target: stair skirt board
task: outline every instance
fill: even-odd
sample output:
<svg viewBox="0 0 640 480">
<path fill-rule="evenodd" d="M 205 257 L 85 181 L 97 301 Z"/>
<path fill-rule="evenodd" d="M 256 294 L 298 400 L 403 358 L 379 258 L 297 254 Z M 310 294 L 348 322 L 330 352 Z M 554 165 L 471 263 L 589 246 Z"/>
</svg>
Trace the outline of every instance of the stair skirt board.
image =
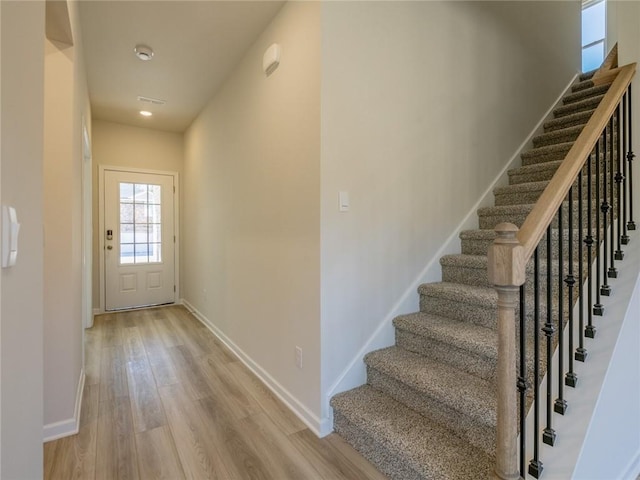
<svg viewBox="0 0 640 480">
<path fill-rule="evenodd" d="M 236 356 L 273 394 L 277 397 L 318 437 L 323 437 L 332 432 L 331 422 L 333 420 L 327 417 L 320 419 L 304 405 L 293 395 L 247 354 L 241 349 L 219 329 L 204 315 L 199 311 L 186 299 L 181 299 L 181 302 L 194 317 L 198 320 Z"/>
<path fill-rule="evenodd" d="M 74 413 L 72 417 L 68 419 L 44 425 L 43 430 L 43 442 L 47 442 L 76 434 L 79 432 L 83 393 L 85 382 L 85 373 L 83 368 L 81 370 L 78 382 L 75 402 Z"/>
<path fill-rule="evenodd" d="M 323 410 L 327 411 L 332 424 L 333 412 L 329 405 L 330 399 L 336 394 L 363 384 L 366 380 L 366 372 L 362 359 L 367 352 L 391 345 L 394 341 L 394 333 L 392 323 L 395 317 L 414 311 L 416 304 L 415 293 L 421 284 L 440 280 L 441 271 L 440 260 L 443 255 L 460 253 L 460 232 L 473 229 L 477 224 L 477 209 L 492 205 L 494 200 L 493 190 L 497 187 L 508 185 L 509 181 L 508 172 L 515 167 L 520 160 L 520 155 L 527 150 L 535 136 L 543 132 L 543 124 L 553 119 L 553 110 L 562 105 L 562 98 L 576 81 L 581 74 L 577 73 L 568 83 L 552 105 L 546 112 L 484 192 L 479 201 L 471 207 L 467 214 L 456 227 L 420 273 L 408 287 L 388 313 L 381 321 L 371 335 L 364 343 L 360 350 L 354 355 L 351 361 L 326 392 L 325 403 Z M 331 433 L 331 429 L 324 434 Z"/>
<path fill-rule="evenodd" d="M 375 333 L 388 333 L 391 322 L 396 332 L 395 345 L 384 348 L 382 338 L 371 338 L 350 365 L 352 370 L 363 355 L 367 384 L 338 394 L 330 398 L 336 431 L 392 479 L 416 478 L 423 479 L 447 478 L 457 480 L 485 477 L 491 470 L 494 461 L 496 413 L 495 372 L 491 365 L 495 357 L 497 305 L 497 294 L 479 271 L 486 270 L 486 252 L 492 236 L 484 233 L 502 222 L 522 224 L 549 180 L 522 178 L 526 182 L 508 183 L 524 171 L 535 171 L 538 165 L 553 162 L 556 169 L 586 124 L 582 120 L 591 115 L 610 86 L 585 86 L 568 87 L 555 105 L 520 149 L 519 155 L 524 167 L 514 168 L 518 155 L 514 156 L 479 202 L 484 205 L 468 215 L 460 226 L 460 230 L 477 218 L 480 230 L 476 234 L 460 232 L 458 244 L 451 236 L 438 254 L 443 280 L 439 280 L 438 264 L 432 260 L 422 273 L 418 283 L 419 312 L 400 316 L 411 291 L 406 293 Z M 345 380 L 355 383 L 358 377 L 348 370 L 330 390 L 330 394 L 349 386 Z M 483 242 L 483 247 L 474 246 L 474 256 L 465 252 L 464 241 L 474 236 Z M 600 388 L 588 390 L 593 403 L 591 410 L 583 411 L 583 418 L 592 414 Z M 551 225 L 555 237 L 566 237 L 563 226 L 558 230 L 557 214 Z M 549 276 L 555 284 L 563 281 L 557 276 L 563 266 L 555 265 Z M 569 340 L 567 335 L 553 338 L 554 359 L 558 363 L 556 345 L 560 339 L 567 345 Z M 555 312 L 562 303 L 561 299 L 548 306 L 541 304 L 541 317 L 551 307 Z M 573 463 L 554 468 L 552 472 L 567 474 L 577 457 L 573 455 Z M 579 309 L 580 303 L 569 304 L 568 298 L 563 307 L 567 320 L 569 311 Z M 485 350 L 470 337 L 477 333 L 487 342 Z M 600 364 L 605 371 L 613 354 L 611 349 L 599 354 L 610 357 Z M 593 375 L 583 374 L 583 364 L 573 366 L 589 382 Z M 597 246 L 602 252 L 610 232 L 604 226 L 604 243 Z M 564 429 L 562 438 L 578 439 L 573 443 L 581 445 L 585 437 L 567 437 Z M 555 390 L 560 379 L 554 378 L 550 395 L 558 395 Z M 590 286 L 583 276 L 579 281 L 583 291 Z M 543 381 L 538 399 L 544 399 L 546 385 Z M 557 456 L 542 460 L 547 465 L 558 461 Z M 619 294 L 616 286 L 616 296 L 606 300 L 606 304 L 615 303 Z M 556 255 L 555 249 L 547 252 L 550 263 Z M 565 397 L 572 396 L 576 390 L 566 387 Z M 574 203 L 574 221 L 578 218 L 578 205 Z M 470 359 L 463 361 L 465 350 L 470 351 Z M 443 255 L 453 249 L 463 254 Z M 588 178 L 583 187 L 597 183 Z M 541 367 L 551 359 L 541 358 Z M 540 335 L 531 330 L 526 337 Z M 525 155 L 523 147 L 533 145 Z M 553 420 L 560 425 L 568 419 Z M 572 326 L 576 331 L 579 327 L 577 320 Z M 526 330 L 533 329 L 529 319 Z M 359 371 L 361 383 L 365 373 Z M 600 157 L 589 161 L 599 163 Z"/>
</svg>

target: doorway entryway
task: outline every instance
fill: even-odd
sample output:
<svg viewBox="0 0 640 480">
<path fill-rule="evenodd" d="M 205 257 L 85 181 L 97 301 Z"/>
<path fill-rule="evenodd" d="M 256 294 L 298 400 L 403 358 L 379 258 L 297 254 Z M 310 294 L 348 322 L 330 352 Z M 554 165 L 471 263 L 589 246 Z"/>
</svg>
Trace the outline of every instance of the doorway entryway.
<svg viewBox="0 0 640 480">
<path fill-rule="evenodd" d="M 101 262 L 101 279 L 104 310 L 109 311 L 172 303 L 176 301 L 176 242 L 175 226 L 177 173 L 169 172 L 156 172 L 107 167 L 100 167 L 100 228 L 102 257 Z"/>
</svg>

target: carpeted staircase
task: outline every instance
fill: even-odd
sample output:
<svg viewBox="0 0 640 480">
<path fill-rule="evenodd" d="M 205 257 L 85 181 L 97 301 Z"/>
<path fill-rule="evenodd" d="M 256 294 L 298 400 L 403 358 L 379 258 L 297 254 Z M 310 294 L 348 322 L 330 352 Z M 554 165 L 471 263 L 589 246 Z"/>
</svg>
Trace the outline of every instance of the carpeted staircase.
<svg viewBox="0 0 640 480">
<path fill-rule="evenodd" d="M 496 399 L 495 372 L 497 360 L 497 294 L 487 280 L 487 249 L 496 237 L 492 229 L 502 221 L 521 225 L 609 87 L 592 85 L 590 73 L 582 75 L 563 99 L 563 105 L 554 110 L 554 119 L 545 123 L 544 132 L 533 139 L 533 149 L 521 155 L 522 166 L 509 171 L 509 186 L 495 189 L 495 206 L 478 210 L 480 230 L 461 231 L 462 254 L 444 256 L 440 261 L 442 268 L 442 282 L 421 285 L 418 290 L 420 297 L 420 312 L 398 317 L 393 321 L 396 332 L 396 345 L 369 353 L 364 358 L 367 368 L 367 384 L 335 396 L 332 400 L 335 430 L 385 474 L 394 479 L 485 479 L 493 467 L 496 418 L 495 405 Z"/>
</svg>

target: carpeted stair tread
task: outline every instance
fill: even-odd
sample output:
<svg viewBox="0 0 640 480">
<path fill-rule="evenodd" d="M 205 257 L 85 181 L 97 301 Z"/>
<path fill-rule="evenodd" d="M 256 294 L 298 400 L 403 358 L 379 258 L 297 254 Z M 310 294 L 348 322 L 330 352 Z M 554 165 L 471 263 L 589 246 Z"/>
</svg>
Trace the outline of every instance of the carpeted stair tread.
<svg viewBox="0 0 640 480">
<path fill-rule="evenodd" d="M 610 86 L 610 82 L 609 84 L 597 85 L 587 88 L 565 95 L 562 100 L 565 105 L 579 101 L 596 96 L 604 95 L 608 90 Z"/>
<path fill-rule="evenodd" d="M 497 359 L 497 334 L 495 330 L 490 329 L 470 323 L 460 321 L 446 317 L 422 312 L 417 312 L 399 316 L 394 319 L 393 324 L 396 329 L 404 330 L 420 336 L 430 338 L 468 352 L 494 359 Z"/>
<path fill-rule="evenodd" d="M 549 184 L 551 180 L 542 180 L 542 181 L 519 183 L 502 187 L 497 187 L 493 190 L 495 201 L 495 206 L 501 206 L 528 203 L 535 203 Z M 588 183 L 584 175 L 582 184 L 583 188 L 582 195 L 583 200 L 587 199 L 588 189 L 587 191 Z M 575 202 L 578 198 L 578 185 L 577 181 L 573 185 L 573 198 Z M 592 183 L 592 188 L 595 192 L 595 179 Z M 601 173 L 600 178 L 602 183 L 604 177 Z"/>
<path fill-rule="evenodd" d="M 544 163 L 537 163 L 508 170 L 509 179 L 509 183 L 513 185 L 521 183 L 526 183 L 539 181 L 550 180 L 562 163 L 562 160 L 557 160 Z"/>
<path fill-rule="evenodd" d="M 522 153 L 521 156 L 523 166 L 554 161 L 563 160 L 573 145 L 573 142 L 564 142 L 564 143 L 542 146 Z"/>
<path fill-rule="evenodd" d="M 587 72 L 584 72 L 579 75 L 579 79 L 580 81 L 584 81 L 592 79 L 595 74 L 598 70 L 599 69 L 595 69 Z"/>
<path fill-rule="evenodd" d="M 437 297 L 448 300 L 458 302 L 461 304 L 471 304 L 485 307 L 486 308 L 496 308 L 497 304 L 497 293 L 494 288 L 487 287 L 473 286 L 447 282 L 432 282 L 434 283 L 422 284 L 418 289 L 418 294 L 430 297 Z"/>
<path fill-rule="evenodd" d="M 427 357 L 489 381 L 495 382 L 497 354 L 497 331 L 468 322 L 433 314 L 419 312 L 397 317 L 394 321 L 396 336 L 396 345 L 401 348 Z"/>
<path fill-rule="evenodd" d="M 496 417 L 496 411 L 495 386 L 489 382 L 443 363 L 434 361 L 421 355 L 407 351 L 396 346 L 386 348 L 368 353 L 364 358 L 366 365 L 400 381 L 411 388 L 420 392 L 424 395 L 444 404 L 457 411 L 461 415 L 474 417 L 474 421 L 495 427 Z"/>
<path fill-rule="evenodd" d="M 534 137 L 532 141 L 534 148 L 544 147 L 542 146 L 561 144 L 569 142 L 573 142 L 577 139 L 583 128 L 583 125 L 578 125 L 576 126 L 570 126 L 565 128 L 557 129 L 553 131 L 541 134 Z"/>
<path fill-rule="evenodd" d="M 447 479 L 456 480 L 486 478 L 491 468 L 493 459 L 479 449 L 474 447 L 449 431 L 386 395 L 366 385 L 335 396 L 331 401 L 336 420 L 336 431 L 348 440 L 358 450 L 384 473 L 393 479 L 402 480 L 416 479 L 435 480 Z"/>
<path fill-rule="evenodd" d="M 584 126 L 588 121 L 596 109 L 592 109 L 572 114 L 546 121 L 543 126 L 544 132 L 549 132 L 577 125 Z"/>
<path fill-rule="evenodd" d="M 444 256 L 440 261 L 442 268 L 442 281 L 449 283 L 457 283 L 471 286 L 492 287 L 487 275 L 488 267 L 488 258 L 483 255 L 474 255 L 454 254 Z M 533 288 L 534 276 L 534 269 L 533 262 L 531 259 L 526 266 L 526 288 Z M 552 262 L 552 278 L 557 279 L 559 270 L 558 261 Z M 563 262 L 563 277 L 567 274 L 570 264 L 567 257 Z M 540 274 L 541 278 L 545 278 L 547 270 L 545 261 L 540 267 Z M 567 248 L 568 232 L 564 232 L 563 236 L 565 244 L 565 249 Z M 573 262 L 573 269 L 576 273 L 579 266 L 578 262 Z M 553 236 L 557 238 L 557 231 Z"/>
<path fill-rule="evenodd" d="M 571 90 L 572 92 L 576 92 L 594 86 L 594 82 L 590 79 L 586 79 L 588 80 L 583 80 L 576 83 L 572 85 Z"/>
<path fill-rule="evenodd" d="M 557 107 L 553 111 L 553 113 L 556 118 L 559 117 L 596 108 L 604 97 L 604 95 L 598 95 Z"/>
</svg>

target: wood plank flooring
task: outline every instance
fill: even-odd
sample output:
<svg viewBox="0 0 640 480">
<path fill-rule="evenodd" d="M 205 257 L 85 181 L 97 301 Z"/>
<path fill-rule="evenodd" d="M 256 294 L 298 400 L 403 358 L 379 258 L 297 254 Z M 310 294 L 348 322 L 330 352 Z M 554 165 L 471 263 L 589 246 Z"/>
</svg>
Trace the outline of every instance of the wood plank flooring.
<svg viewBox="0 0 640 480">
<path fill-rule="evenodd" d="M 86 377 L 79 434 L 44 444 L 44 478 L 48 480 L 97 479 L 190 479 L 357 480 L 384 480 L 384 476 L 334 433 L 320 440 L 268 390 L 232 353 L 182 306 L 172 306 L 96 316 L 93 328 L 86 330 Z"/>
</svg>

